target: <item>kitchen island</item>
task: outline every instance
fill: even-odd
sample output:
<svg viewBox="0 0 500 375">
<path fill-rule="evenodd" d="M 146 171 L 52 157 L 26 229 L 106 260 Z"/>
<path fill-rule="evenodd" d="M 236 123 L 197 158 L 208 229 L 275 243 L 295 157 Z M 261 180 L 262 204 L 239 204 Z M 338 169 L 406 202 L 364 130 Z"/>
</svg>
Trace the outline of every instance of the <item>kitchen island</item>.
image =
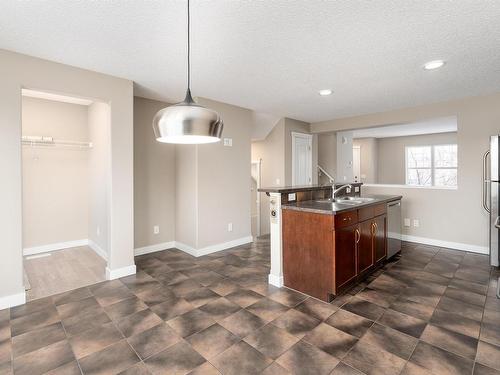
<svg viewBox="0 0 500 375">
<path fill-rule="evenodd" d="M 284 285 L 291 288 L 325 301 L 330 301 L 345 290 L 365 278 L 386 261 L 387 249 L 387 202 L 401 200 L 402 196 L 388 195 L 342 196 L 336 199 L 326 198 L 287 203 L 282 205 L 282 248 Z"/>
</svg>

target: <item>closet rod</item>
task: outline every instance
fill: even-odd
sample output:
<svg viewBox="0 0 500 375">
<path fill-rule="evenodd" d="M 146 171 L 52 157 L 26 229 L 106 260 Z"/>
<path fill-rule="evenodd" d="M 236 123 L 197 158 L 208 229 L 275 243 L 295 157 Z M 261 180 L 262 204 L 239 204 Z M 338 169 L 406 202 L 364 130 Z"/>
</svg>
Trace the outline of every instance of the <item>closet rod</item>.
<svg viewBox="0 0 500 375">
<path fill-rule="evenodd" d="M 36 147 L 60 147 L 58 146 L 67 147 L 74 147 L 78 148 L 87 149 L 92 148 L 92 143 L 90 142 L 75 141 L 63 140 L 54 139 L 53 137 L 39 136 L 22 136 L 22 145 Z"/>
</svg>

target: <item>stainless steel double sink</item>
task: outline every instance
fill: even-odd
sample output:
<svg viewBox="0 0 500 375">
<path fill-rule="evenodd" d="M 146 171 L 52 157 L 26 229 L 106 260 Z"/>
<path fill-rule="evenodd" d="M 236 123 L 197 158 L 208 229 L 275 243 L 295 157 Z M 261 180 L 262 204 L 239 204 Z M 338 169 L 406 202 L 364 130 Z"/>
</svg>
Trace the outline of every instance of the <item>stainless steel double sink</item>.
<svg viewBox="0 0 500 375">
<path fill-rule="evenodd" d="M 362 204 L 376 200 L 374 198 L 364 197 L 358 197 L 344 196 L 338 198 L 332 199 L 332 198 L 316 200 L 316 202 L 321 203 L 334 203 L 347 205 L 354 206 Z"/>
</svg>

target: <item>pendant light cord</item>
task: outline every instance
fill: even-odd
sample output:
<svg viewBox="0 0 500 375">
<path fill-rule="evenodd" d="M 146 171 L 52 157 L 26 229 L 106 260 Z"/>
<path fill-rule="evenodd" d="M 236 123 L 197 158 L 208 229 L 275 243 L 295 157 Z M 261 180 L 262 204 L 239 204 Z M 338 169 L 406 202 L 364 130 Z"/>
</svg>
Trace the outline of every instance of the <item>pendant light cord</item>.
<svg viewBox="0 0 500 375">
<path fill-rule="evenodd" d="M 187 34 L 187 42 L 188 46 L 187 57 L 188 66 L 187 79 L 187 85 L 189 92 L 190 90 L 190 0 L 187 0 L 187 29 L 188 27 Z"/>
</svg>

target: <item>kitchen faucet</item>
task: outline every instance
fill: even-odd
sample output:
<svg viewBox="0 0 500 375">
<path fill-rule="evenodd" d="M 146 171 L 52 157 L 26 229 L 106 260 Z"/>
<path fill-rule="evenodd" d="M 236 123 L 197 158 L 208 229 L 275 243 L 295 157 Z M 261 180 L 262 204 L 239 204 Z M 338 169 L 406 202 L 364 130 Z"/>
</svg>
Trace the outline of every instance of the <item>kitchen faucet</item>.
<svg viewBox="0 0 500 375">
<path fill-rule="evenodd" d="M 336 194 L 342 190 L 348 188 L 352 189 L 353 186 L 350 184 L 345 184 L 334 190 L 333 189 L 332 196 L 332 200 L 335 200 Z"/>
</svg>

